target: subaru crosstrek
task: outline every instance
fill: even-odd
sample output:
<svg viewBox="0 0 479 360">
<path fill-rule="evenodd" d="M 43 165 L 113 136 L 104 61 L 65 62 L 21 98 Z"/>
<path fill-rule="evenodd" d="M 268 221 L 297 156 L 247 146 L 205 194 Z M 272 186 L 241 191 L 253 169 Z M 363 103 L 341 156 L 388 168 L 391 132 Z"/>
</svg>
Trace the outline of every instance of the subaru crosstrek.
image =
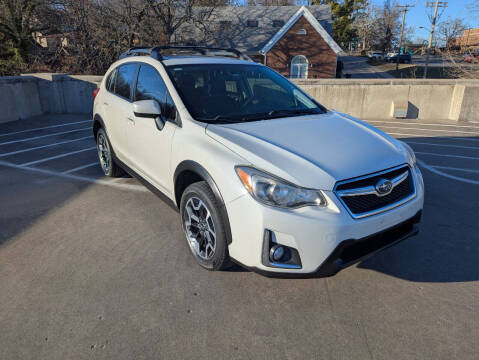
<svg viewBox="0 0 479 360">
<path fill-rule="evenodd" d="M 285 276 L 311 274 L 328 276 L 385 248 L 417 233 L 424 199 L 424 184 L 412 149 L 406 144 L 351 116 L 327 109 L 300 88 L 267 66 L 253 62 L 235 50 L 178 47 L 132 48 L 110 67 L 95 94 L 93 128 L 100 164 L 106 176 L 121 176 L 125 170 L 178 208 L 187 244 L 199 265 L 210 270 L 225 269 L 232 261 L 260 272 Z"/>
</svg>

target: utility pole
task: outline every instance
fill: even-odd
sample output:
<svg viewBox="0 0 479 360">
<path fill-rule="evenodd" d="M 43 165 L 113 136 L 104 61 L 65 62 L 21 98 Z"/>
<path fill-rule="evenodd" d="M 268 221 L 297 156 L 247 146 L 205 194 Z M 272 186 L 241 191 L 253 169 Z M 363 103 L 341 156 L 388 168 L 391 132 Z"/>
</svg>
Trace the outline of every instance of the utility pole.
<svg viewBox="0 0 479 360">
<path fill-rule="evenodd" d="M 412 5 L 405 5 L 399 6 L 399 5 L 395 7 L 401 8 L 401 12 L 403 13 L 402 19 L 402 23 L 400 37 L 399 47 L 396 59 L 396 72 L 398 71 L 399 67 L 399 56 L 401 51 L 403 39 L 403 35 L 405 26 L 405 20 L 406 14 L 409 9 L 410 8 L 414 6 Z"/>
<path fill-rule="evenodd" d="M 427 71 L 429 62 L 430 52 L 430 51 L 432 44 L 437 16 L 439 6 L 440 7 L 447 7 L 447 2 L 436 0 L 436 2 L 435 3 L 430 1 L 426 3 L 426 8 L 430 8 L 434 7 L 434 15 L 432 21 L 430 35 L 429 41 L 426 53 L 426 61 L 424 71 L 424 78 L 427 78 Z"/>
</svg>

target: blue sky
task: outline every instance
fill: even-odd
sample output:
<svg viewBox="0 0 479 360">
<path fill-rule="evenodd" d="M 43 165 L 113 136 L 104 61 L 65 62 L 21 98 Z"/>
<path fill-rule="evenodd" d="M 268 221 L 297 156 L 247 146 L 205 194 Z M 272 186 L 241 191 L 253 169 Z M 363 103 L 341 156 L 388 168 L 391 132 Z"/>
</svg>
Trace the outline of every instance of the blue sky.
<svg viewBox="0 0 479 360">
<path fill-rule="evenodd" d="M 414 7 L 409 10 L 406 17 L 406 25 L 415 27 L 415 37 L 420 37 L 426 39 L 428 38 L 428 31 L 418 28 L 422 26 L 430 30 L 430 22 L 427 14 L 431 12 L 431 9 L 427 9 L 425 5 L 427 0 L 399 0 L 399 4 L 404 5 L 414 5 Z M 463 18 L 470 27 L 479 27 L 479 13 L 472 15 L 467 6 L 473 0 L 445 0 L 448 2 L 448 6 L 443 11 L 439 21 L 445 21 L 448 17 L 455 18 Z M 384 0 L 373 0 L 373 4 L 378 5 L 384 4 Z"/>
</svg>

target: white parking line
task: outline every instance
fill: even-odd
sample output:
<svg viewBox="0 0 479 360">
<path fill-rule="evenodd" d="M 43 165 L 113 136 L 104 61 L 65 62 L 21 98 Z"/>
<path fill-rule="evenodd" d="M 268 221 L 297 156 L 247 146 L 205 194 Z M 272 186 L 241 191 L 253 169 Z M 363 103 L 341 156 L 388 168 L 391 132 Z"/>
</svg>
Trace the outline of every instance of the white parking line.
<svg viewBox="0 0 479 360">
<path fill-rule="evenodd" d="M 438 123 L 434 124 L 428 123 L 418 123 L 410 122 L 390 121 L 384 121 L 370 120 L 366 120 L 367 122 L 374 123 L 398 124 L 412 125 L 435 126 L 453 127 L 460 128 L 468 128 L 479 129 L 479 127 L 477 126 L 458 125 L 450 124 L 444 124 Z M 471 123 L 479 123 L 479 122 L 471 121 Z"/>
<path fill-rule="evenodd" d="M 95 163 L 92 163 L 81 166 L 71 169 L 61 172 L 64 174 L 68 174 L 85 169 L 86 168 L 94 166 L 100 164 L 97 162 L 93 162 Z"/>
<path fill-rule="evenodd" d="M 415 154 L 426 155 L 437 156 L 442 157 L 446 157 L 457 158 L 475 160 L 479 160 L 479 157 L 473 157 L 456 155 L 442 154 L 433 153 L 423 152 L 415 152 Z"/>
<path fill-rule="evenodd" d="M 0 137 L 18 134 L 22 133 L 29 132 L 46 129 L 60 127 L 78 124 L 89 122 L 90 122 L 94 121 L 90 119 L 90 120 L 81 121 L 68 123 L 61 124 L 48 126 L 37 128 L 30 129 L 14 132 L 0 134 Z"/>
<path fill-rule="evenodd" d="M 14 164 L 3 161 L 0 160 L 0 166 L 3 166 L 17 169 L 39 173 L 50 176 L 54 176 L 87 182 L 97 184 L 110 186 L 122 189 L 138 191 L 145 192 L 150 192 L 147 188 L 141 185 L 128 184 L 122 183 L 109 183 L 111 182 L 99 179 L 95 179 L 83 176 L 74 175 L 70 174 L 65 174 L 57 172 L 44 169 L 29 167 L 27 166 Z"/>
<path fill-rule="evenodd" d="M 92 147 L 90 147 L 85 149 L 74 151 L 50 157 L 37 160 L 21 164 L 19 165 L 22 166 L 28 166 L 41 163 L 60 158 L 65 157 L 83 152 L 91 150 L 96 149 L 96 146 Z"/>
<path fill-rule="evenodd" d="M 429 165 L 432 167 L 436 169 L 451 170 L 460 171 L 464 172 L 477 173 L 479 174 L 479 170 L 470 169 L 466 168 L 461 168 L 444 166 Z"/>
<path fill-rule="evenodd" d="M 3 157 L 22 153 L 31 151 L 50 147 L 63 144 L 70 143 L 87 139 L 93 139 L 92 135 L 88 136 L 72 140 L 65 141 L 36 147 L 20 150 L 7 153 L 2 153 L 1 152 L 0 157 Z"/>
<path fill-rule="evenodd" d="M 474 139 L 459 137 L 450 138 L 438 137 L 442 139 L 451 141 L 452 140 L 470 141 L 475 142 L 479 142 L 479 139 Z M 413 134 L 397 133 L 387 132 L 387 134 L 392 135 L 398 136 L 402 136 L 423 137 L 427 136 L 429 135 L 419 134 Z"/>
<path fill-rule="evenodd" d="M 429 165 L 422 161 L 418 159 L 417 161 L 421 167 L 422 167 L 438 175 L 444 176 L 444 177 L 456 180 L 463 182 L 472 184 L 479 185 L 479 181 L 473 180 L 468 179 L 452 175 L 449 174 L 439 170 L 434 167 Z"/>
<path fill-rule="evenodd" d="M 24 142 L 32 140 L 54 136 L 59 135 L 76 132 L 89 130 L 92 131 L 91 127 L 87 127 L 89 128 L 84 128 L 78 129 L 62 132 L 48 134 L 29 138 L 25 138 L 17 140 L 8 141 L 6 142 L 0 143 L 0 147 L 2 145 L 6 145 L 15 143 Z"/>
<path fill-rule="evenodd" d="M 396 127 L 392 126 L 378 125 L 377 127 L 381 128 L 381 129 L 385 128 L 386 129 L 390 129 L 409 130 L 428 131 L 435 132 L 440 132 L 455 133 L 468 134 L 479 135 L 479 132 L 469 131 L 450 130 L 432 129 L 409 128 L 405 127 Z"/>
<path fill-rule="evenodd" d="M 407 141 L 408 144 L 425 145 L 441 147 L 459 148 L 462 149 L 470 149 L 479 150 L 479 147 L 461 146 L 457 145 L 441 144 L 433 143 L 421 142 Z"/>
</svg>

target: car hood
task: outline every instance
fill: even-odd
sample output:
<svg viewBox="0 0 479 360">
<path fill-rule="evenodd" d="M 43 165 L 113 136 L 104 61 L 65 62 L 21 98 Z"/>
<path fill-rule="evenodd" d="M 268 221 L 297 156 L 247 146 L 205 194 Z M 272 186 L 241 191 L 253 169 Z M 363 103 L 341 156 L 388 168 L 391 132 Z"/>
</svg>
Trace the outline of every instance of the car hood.
<svg viewBox="0 0 479 360">
<path fill-rule="evenodd" d="M 407 155 L 403 146 L 395 139 L 366 123 L 341 113 L 331 111 L 326 114 L 276 119 L 242 123 L 219 125 L 208 124 L 206 131 L 209 136 L 223 144 L 257 168 L 304 187 L 332 190 L 337 181 L 364 175 L 386 169 L 407 162 Z"/>
</svg>

